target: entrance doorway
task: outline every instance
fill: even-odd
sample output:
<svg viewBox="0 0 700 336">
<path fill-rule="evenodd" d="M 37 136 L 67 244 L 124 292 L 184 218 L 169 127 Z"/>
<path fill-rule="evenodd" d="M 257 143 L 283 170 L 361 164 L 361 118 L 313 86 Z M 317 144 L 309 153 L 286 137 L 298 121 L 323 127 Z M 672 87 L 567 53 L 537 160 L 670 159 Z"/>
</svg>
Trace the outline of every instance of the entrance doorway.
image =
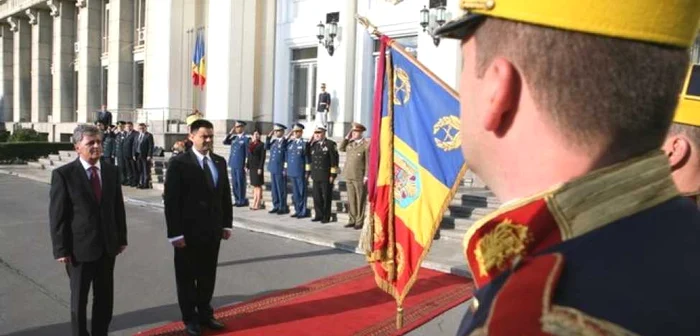
<svg viewBox="0 0 700 336">
<path fill-rule="evenodd" d="M 316 101 L 317 62 L 317 57 L 318 47 L 310 47 L 312 48 L 292 49 L 291 74 L 291 93 L 292 109 L 290 112 L 292 121 L 311 121 Z"/>
</svg>

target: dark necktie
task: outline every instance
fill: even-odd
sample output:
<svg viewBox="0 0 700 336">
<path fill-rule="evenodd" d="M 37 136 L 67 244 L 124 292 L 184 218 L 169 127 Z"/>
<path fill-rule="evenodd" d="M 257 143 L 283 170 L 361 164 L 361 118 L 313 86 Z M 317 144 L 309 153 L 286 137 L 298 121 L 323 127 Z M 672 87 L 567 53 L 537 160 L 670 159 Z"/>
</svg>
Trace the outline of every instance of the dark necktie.
<svg viewBox="0 0 700 336">
<path fill-rule="evenodd" d="M 206 156 L 203 159 L 203 168 L 206 179 L 208 184 L 214 189 L 215 185 L 215 182 L 209 166 L 209 160 Z"/>
<path fill-rule="evenodd" d="M 101 195 L 102 193 L 100 180 L 98 174 L 98 168 L 94 166 L 93 166 L 89 168 L 90 172 L 90 182 L 96 199 L 99 204 L 101 201 Z"/>
</svg>

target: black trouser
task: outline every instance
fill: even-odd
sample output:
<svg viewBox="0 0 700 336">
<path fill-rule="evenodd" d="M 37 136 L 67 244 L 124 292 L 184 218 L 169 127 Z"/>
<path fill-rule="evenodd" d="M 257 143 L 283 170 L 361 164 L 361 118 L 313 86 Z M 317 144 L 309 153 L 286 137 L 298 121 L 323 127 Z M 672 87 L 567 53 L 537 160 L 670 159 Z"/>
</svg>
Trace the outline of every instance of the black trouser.
<svg viewBox="0 0 700 336">
<path fill-rule="evenodd" d="M 220 241 L 216 241 L 206 245 L 188 245 L 183 248 L 175 248 L 174 259 L 178 301 L 182 316 L 182 319 L 185 324 L 193 322 L 203 322 L 207 321 L 213 317 L 213 309 L 211 306 L 211 300 L 214 293 Z"/>
<path fill-rule="evenodd" d="M 124 157 L 126 176 L 126 184 L 132 186 L 136 186 L 138 182 L 138 173 L 136 167 L 136 163 L 133 159 L 132 157 L 126 156 Z"/>
<path fill-rule="evenodd" d="M 314 205 L 315 213 L 315 219 L 330 221 L 332 201 L 332 189 L 333 185 L 327 180 L 318 181 L 314 180 L 313 182 L 312 193 Z"/>
<path fill-rule="evenodd" d="M 146 155 L 136 154 L 137 158 L 136 160 L 138 175 L 138 185 L 143 186 L 148 186 L 149 184 L 150 168 L 149 163 Z"/>
<path fill-rule="evenodd" d="M 119 179 L 119 183 L 123 184 L 127 182 L 126 165 L 125 160 L 123 156 L 116 156 L 115 159 L 117 166 Z"/>
<path fill-rule="evenodd" d="M 70 280 L 71 296 L 71 315 L 72 335 L 77 336 L 89 335 L 87 329 L 87 317 L 86 312 L 87 308 L 88 296 L 91 284 L 93 288 L 92 324 L 91 335 L 98 336 L 103 335 L 107 335 L 113 312 L 113 275 L 115 262 L 115 258 L 104 255 L 99 260 L 88 262 L 76 262 L 74 259 L 71 264 L 67 264 L 66 267 Z"/>
</svg>

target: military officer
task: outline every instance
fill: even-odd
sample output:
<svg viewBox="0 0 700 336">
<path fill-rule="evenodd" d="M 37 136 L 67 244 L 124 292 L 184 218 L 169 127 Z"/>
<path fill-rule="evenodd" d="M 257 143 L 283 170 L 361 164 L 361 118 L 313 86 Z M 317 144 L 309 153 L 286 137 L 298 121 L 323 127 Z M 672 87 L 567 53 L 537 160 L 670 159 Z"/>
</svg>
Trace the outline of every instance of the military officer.
<svg viewBox="0 0 700 336">
<path fill-rule="evenodd" d="M 302 137 L 304 125 L 299 123 L 292 125 L 292 130 L 288 136 L 285 166 L 287 176 L 292 186 L 292 200 L 295 210 L 291 217 L 298 218 L 304 218 L 309 217 L 309 212 L 307 208 L 307 183 L 310 173 L 311 166 L 307 159 L 306 153 L 307 143 Z"/>
<path fill-rule="evenodd" d="M 284 168 L 287 149 L 287 137 L 285 137 L 284 132 L 287 128 L 284 124 L 275 124 L 273 129 L 267 137 L 265 147 L 270 153 L 268 164 L 268 169 L 271 175 L 271 187 L 273 207 L 268 213 L 277 213 L 278 215 L 289 214 L 287 202 L 287 184 L 285 168 Z"/>
<path fill-rule="evenodd" d="M 330 222 L 332 203 L 332 190 L 338 171 L 339 157 L 336 143 L 332 140 L 326 138 L 326 128 L 322 126 L 317 126 L 314 132 L 314 138 L 309 144 L 307 150 L 307 159 L 311 164 L 311 178 L 313 182 L 313 188 L 312 192 L 314 204 L 315 215 L 312 221 L 317 222 L 326 223 Z"/>
<path fill-rule="evenodd" d="M 673 179 L 681 193 L 691 198 L 696 202 L 700 201 L 699 195 L 700 191 L 700 101 L 694 97 L 684 94 L 681 99 L 665 142 L 662 147 L 668 158 L 671 166 Z M 687 87 L 700 87 L 700 71 L 691 71 L 695 69 L 700 69 L 698 65 L 690 68 L 688 80 L 682 92 L 687 92 Z"/>
<path fill-rule="evenodd" d="M 246 195 L 246 171 L 245 171 L 248 148 L 250 141 L 250 137 L 245 134 L 245 127 L 247 124 L 242 121 L 238 120 L 234 122 L 234 126 L 226 137 L 223 142 L 224 145 L 230 145 L 229 166 L 231 169 L 231 179 L 233 187 L 232 191 L 234 199 L 234 206 L 239 207 L 243 207 L 249 204 Z"/>
<path fill-rule="evenodd" d="M 364 221 L 366 197 L 366 184 L 367 179 L 366 174 L 367 170 L 369 141 L 363 138 L 366 127 L 358 123 L 353 123 L 351 130 L 343 140 L 340 145 L 339 150 L 347 153 L 345 163 L 342 174 L 346 182 L 348 194 L 348 202 L 349 220 L 345 227 L 349 228 L 353 227 L 358 230 L 362 228 Z"/>
<path fill-rule="evenodd" d="M 115 132 L 115 159 L 117 166 L 119 174 L 119 182 L 123 184 L 126 182 L 126 172 L 125 163 L 123 157 L 123 145 L 126 135 L 124 128 L 126 123 L 123 121 L 117 121 L 117 128 Z"/>
<path fill-rule="evenodd" d="M 700 253 L 700 210 L 675 187 L 668 159 L 660 149 L 672 120 L 689 61 L 688 49 L 695 39 L 700 18 L 700 1 L 678 0 L 603 1 L 599 0 L 559 1 L 481 0 L 460 2 L 466 14 L 436 29 L 436 36 L 461 40 L 460 92 L 462 152 L 471 168 L 504 204 L 499 210 L 477 221 L 468 231 L 465 240 L 467 262 L 476 286 L 473 303 L 460 329 L 459 335 L 700 335 L 700 290 L 700 271 L 695 260 Z M 664 288 L 649 302 L 649 288 Z"/>
</svg>

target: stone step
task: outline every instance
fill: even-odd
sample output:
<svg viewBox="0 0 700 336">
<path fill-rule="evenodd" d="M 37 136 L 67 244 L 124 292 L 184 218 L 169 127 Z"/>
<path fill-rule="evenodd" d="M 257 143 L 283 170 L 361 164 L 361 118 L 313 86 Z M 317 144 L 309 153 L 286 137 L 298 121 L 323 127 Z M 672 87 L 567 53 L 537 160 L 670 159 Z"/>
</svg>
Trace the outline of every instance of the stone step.
<svg viewBox="0 0 700 336">
<path fill-rule="evenodd" d="M 74 151 L 59 151 L 59 153 L 58 155 L 63 159 L 68 159 L 68 160 L 77 158 L 77 153 Z"/>
<path fill-rule="evenodd" d="M 53 161 L 51 159 L 45 158 L 41 158 L 37 160 L 44 165 L 44 167 L 48 166 L 52 166 L 53 165 Z"/>
<path fill-rule="evenodd" d="M 30 161 L 26 163 L 28 164 L 27 165 L 33 168 L 40 169 L 44 170 L 44 164 L 40 162 L 36 161 Z"/>
<path fill-rule="evenodd" d="M 60 161 L 62 160 L 62 156 L 61 158 L 60 154 L 49 154 L 48 157 L 50 160 L 55 161 Z"/>
</svg>

